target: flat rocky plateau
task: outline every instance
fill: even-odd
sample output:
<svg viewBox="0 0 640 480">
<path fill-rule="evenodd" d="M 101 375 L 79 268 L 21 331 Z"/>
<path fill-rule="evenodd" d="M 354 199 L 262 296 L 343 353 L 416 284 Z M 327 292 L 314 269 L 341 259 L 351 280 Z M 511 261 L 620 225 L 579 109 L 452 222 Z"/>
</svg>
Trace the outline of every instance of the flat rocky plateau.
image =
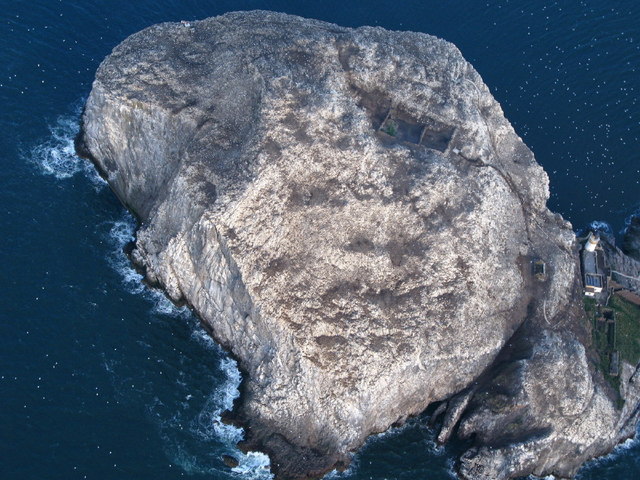
<svg viewBox="0 0 640 480">
<path fill-rule="evenodd" d="M 470 441 L 458 467 L 461 478 L 494 480 L 534 474 L 571 477 L 585 460 L 607 452 L 635 432 L 640 394 L 635 365 L 623 364 L 619 392 L 614 392 L 595 366 L 588 323 L 584 318 L 576 241 L 570 225 L 547 209 L 548 177 L 511 126 L 479 75 L 452 44 L 428 35 L 366 27 L 352 29 L 278 13 L 257 11 L 232 13 L 196 22 L 157 24 L 126 39 L 101 63 L 83 114 L 77 151 L 92 159 L 123 203 L 137 215 L 140 223 L 132 258 L 174 301 L 189 303 L 218 341 L 236 357 L 244 374 L 242 395 L 233 415 L 246 429 L 245 448 L 266 451 L 278 479 L 315 478 L 334 468 L 346 468 L 354 451 L 373 433 L 381 432 L 441 401 L 435 416 L 443 443 L 453 435 Z M 547 275 L 535 279 L 532 264 L 544 261 Z"/>
</svg>

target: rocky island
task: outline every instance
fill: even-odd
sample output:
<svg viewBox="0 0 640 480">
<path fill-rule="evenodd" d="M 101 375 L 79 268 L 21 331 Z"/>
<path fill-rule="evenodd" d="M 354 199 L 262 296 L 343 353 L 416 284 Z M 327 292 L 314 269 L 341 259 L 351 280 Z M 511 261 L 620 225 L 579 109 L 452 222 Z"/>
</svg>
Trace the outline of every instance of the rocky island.
<svg viewBox="0 0 640 480">
<path fill-rule="evenodd" d="M 216 339 L 236 357 L 244 374 L 241 397 L 233 415 L 246 429 L 246 448 L 268 452 L 277 479 L 318 478 L 331 469 L 347 467 L 351 455 L 373 433 L 382 432 L 439 402 L 433 417 L 444 443 L 453 435 L 470 441 L 458 467 L 465 479 L 505 479 L 531 474 L 571 477 L 584 461 L 605 453 L 634 433 L 639 414 L 640 387 L 636 365 L 623 360 L 616 390 L 599 367 L 584 306 L 576 239 L 570 224 L 547 209 L 548 177 L 505 117 L 479 75 L 452 44 L 428 35 L 366 27 L 354 29 L 277 13 L 258 11 L 233 13 L 200 21 L 154 25 L 124 40 L 101 64 L 84 110 L 76 149 L 94 162 L 121 201 L 139 217 L 139 229 L 131 258 L 173 301 L 190 304 Z"/>
</svg>

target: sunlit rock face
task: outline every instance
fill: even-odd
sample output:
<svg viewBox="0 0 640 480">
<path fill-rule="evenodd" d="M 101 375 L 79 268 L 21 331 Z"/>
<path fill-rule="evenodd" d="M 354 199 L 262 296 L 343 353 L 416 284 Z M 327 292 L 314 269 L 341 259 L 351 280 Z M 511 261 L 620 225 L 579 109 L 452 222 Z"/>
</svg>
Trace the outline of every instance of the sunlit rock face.
<svg viewBox="0 0 640 480">
<path fill-rule="evenodd" d="M 549 181 L 474 69 L 452 44 L 428 35 L 366 27 L 353 29 L 271 12 L 241 12 L 196 22 L 159 24 L 127 38 L 100 66 L 83 115 L 79 151 L 92 158 L 120 199 L 138 215 L 140 222 L 133 258 L 172 299 L 190 304 L 215 336 L 237 358 L 246 376 L 237 416 L 247 429 L 249 447 L 267 451 L 280 478 L 309 478 L 349 463 L 350 455 L 369 436 L 422 411 L 430 404 L 463 392 L 466 398 L 448 417 L 450 428 L 462 417 L 461 433 L 477 434 L 478 444 L 466 455 L 461 474 L 499 478 L 573 468 L 590 455 L 598 433 L 568 428 L 586 411 L 608 429 L 611 446 L 622 436 L 616 426 L 620 415 L 592 375 L 585 352 L 573 234 L 569 225 L 546 208 Z M 504 367 L 512 376 L 498 412 L 491 409 L 497 394 L 491 384 Z M 540 448 L 572 448 L 585 444 L 582 456 L 543 456 Z M 512 424 L 508 440 L 499 448 L 488 448 L 507 424 Z M 543 278 L 534 278 L 531 262 L 540 259 L 547 265 Z M 554 405 L 540 405 L 539 387 L 548 390 Z M 526 414 L 541 425 L 535 429 L 513 419 Z M 560 361 L 559 371 L 548 366 Z"/>
</svg>

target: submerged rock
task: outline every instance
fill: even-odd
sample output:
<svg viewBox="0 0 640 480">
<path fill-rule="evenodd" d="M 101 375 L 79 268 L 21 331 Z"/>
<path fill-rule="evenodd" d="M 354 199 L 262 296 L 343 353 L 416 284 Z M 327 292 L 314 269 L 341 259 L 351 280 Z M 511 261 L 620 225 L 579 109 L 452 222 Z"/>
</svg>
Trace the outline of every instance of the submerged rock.
<svg viewBox="0 0 640 480">
<path fill-rule="evenodd" d="M 364 27 L 358 30 L 271 12 L 241 12 L 188 24 L 168 23 L 153 26 L 124 40 L 100 66 L 84 111 L 78 151 L 92 158 L 120 199 L 140 217 L 133 258 L 172 299 L 190 304 L 215 336 L 237 359 L 246 376 L 236 418 L 247 428 L 247 447 L 266 451 L 279 478 L 314 477 L 349 464 L 350 454 L 370 436 L 423 411 L 429 404 L 454 396 L 442 439 L 454 434 L 456 422 L 463 437 L 476 436 L 476 445 L 462 458 L 461 473 L 465 478 L 506 478 L 530 473 L 571 475 L 584 460 L 606 451 L 633 432 L 637 414 L 629 402 L 622 411 L 589 360 L 587 328 L 583 316 L 574 235 L 569 224 L 547 210 L 548 179 L 474 69 L 452 44 L 428 35 Z M 628 379 L 635 371 L 629 366 L 621 378 L 628 398 L 637 401 L 637 387 Z M 544 273 L 533 276 L 533 261 L 544 261 Z"/>
<path fill-rule="evenodd" d="M 230 468 L 234 468 L 238 467 L 239 463 L 238 459 L 234 457 L 227 455 L 222 455 L 222 459 L 225 465 Z"/>
</svg>

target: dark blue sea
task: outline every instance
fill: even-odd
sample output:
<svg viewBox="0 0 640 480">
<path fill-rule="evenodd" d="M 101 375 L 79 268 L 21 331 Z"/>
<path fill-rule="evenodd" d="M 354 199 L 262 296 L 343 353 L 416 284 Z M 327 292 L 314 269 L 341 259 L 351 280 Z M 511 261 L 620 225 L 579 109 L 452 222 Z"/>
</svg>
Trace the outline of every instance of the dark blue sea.
<svg viewBox="0 0 640 480">
<path fill-rule="evenodd" d="M 0 480 L 49 480 L 269 479 L 268 459 L 259 453 L 241 454 L 234 448 L 243 431 L 220 423 L 220 413 L 233 404 L 241 378 L 235 363 L 205 334 L 194 315 L 169 303 L 160 292 L 145 287 L 121 250 L 134 234 L 135 223 L 89 164 L 74 156 L 73 146 L 80 110 L 100 61 L 125 37 L 156 22 L 198 19 L 234 10 L 259 8 L 288 12 L 349 26 L 372 25 L 430 33 L 454 42 L 479 71 L 508 117 L 550 176 L 552 196 L 549 205 L 580 229 L 597 220 L 619 235 L 628 217 L 640 209 L 640 4 L 638 0 L 528 1 L 522 0 L 288 1 L 158 0 L 0 0 L 0 312 Z M 369 440 L 347 473 L 332 476 L 341 479 L 454 479 L 456 444 L 439 448 L 421 418 Z M 640 479 L 640 441 L 630 440 L 608 457 L 592 462 L 581 470 L 579 479 Z M 222 463 L 221 454 L 238 456 L 240 465 L 232 470 Z"/>
</svg>

